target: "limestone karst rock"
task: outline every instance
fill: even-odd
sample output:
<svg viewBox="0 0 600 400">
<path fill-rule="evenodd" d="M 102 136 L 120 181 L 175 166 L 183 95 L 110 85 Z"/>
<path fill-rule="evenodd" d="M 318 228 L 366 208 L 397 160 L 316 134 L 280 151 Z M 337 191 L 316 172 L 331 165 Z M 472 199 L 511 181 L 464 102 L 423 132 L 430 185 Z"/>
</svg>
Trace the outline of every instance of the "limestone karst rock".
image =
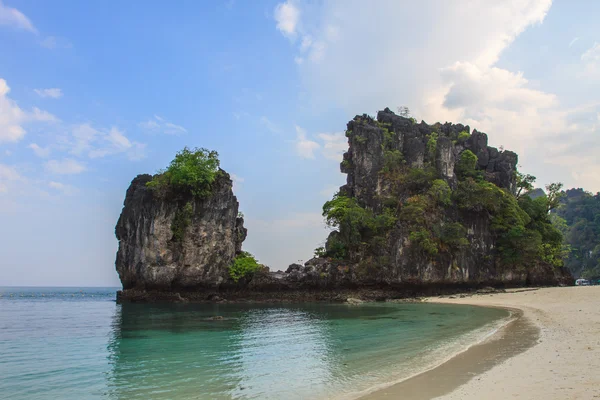
<svg viewBox="0 0 600 400">
<path fill-rule="evenodd" d="M 205 198 L 195 198 L 189 195 L 171 194 L 167 196 L 160 196 L 145 184 L 153 179 L 151 175 L 138 175 L 132 182 L 127 191 L 122 212 L 116 226 L 116 234 L 119 244 L 116 260 L 116 268 L 124 289 L 188 290 L 193 289 L 216 287 L 228 278 L 228 268 L 237 253 L 241 251 L 242 243 L 246 237 L 246 230 L 243 226 L 243 218 L 238 217 L 238 202 L 232 191 L 232 182 L 228 174 L 222 170 L 212 187 L 212 194 Z M 183 211 L 187 210 L 186 221 L 178 235 L 174 234 L 174 226 Z"/>
</svg>

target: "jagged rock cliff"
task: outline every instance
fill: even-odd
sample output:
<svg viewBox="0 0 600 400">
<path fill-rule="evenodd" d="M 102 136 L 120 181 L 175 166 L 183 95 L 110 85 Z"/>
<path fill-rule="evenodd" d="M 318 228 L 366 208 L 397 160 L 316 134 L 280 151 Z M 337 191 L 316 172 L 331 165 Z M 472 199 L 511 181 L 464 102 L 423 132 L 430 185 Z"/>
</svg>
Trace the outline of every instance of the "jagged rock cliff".
<svg viewBox="0 0 600 400">
<path fill-rule="evenodd" d="M 116 267 L 124 290 L 153 290 L 172 291 L 216 287 L 229 278 L 228 267 L 241 249 L 246 233 L 242 218 L 238 217 L 238 202 L 232 191 L 232 182 L 228 174 L 220 170 L 208 197 L 200 198 L 188 194 L 173 192 L 161 195 L 146 185 L 153 179 L 151 175 L 139 175 L 132 182 L 127 191 L 123 209 L 116 227 L 116 234 L 119 244 L 116 260 Z"/>
<path fill-rule="evenodd" d="M 119 246 L 116 265 L 125 291 L 119 294 L 119 301 L 176 300 L 213 301 L 221 299 L 294 300 L 342 300 L 349 296 L 376 299 L 442 293 L 486 286 L 511 286 L 571 284 L 572 278 L 562 265 L 560 233 L 550 224 L 546 199 L 517 198 L 517 157 L 515 153 L 488 146 L 487 135 L 460 124 L 429 124 L 398 116 L 386 108 L 374 119 L 366 115 L 356 117 L 346 125 L 349 148 L 342 158 L 341 171 L 347 174 L 347 182 L 333 199 L 324 205 L 323 215 L 334 229 L 329 236 L 324 249 L 317 249 L 318 256 L 303 265 L 293 264 L 284 272 L 272 272 L 261 266 L 239 280 L 231 278 L 229 268 L 246 235 L 228 174 L 222 171 L 212 186 L 210 196 L 199 199 L 193 196 L 159 196 L 146 185 L 153 177 L 141 174 L 131 183 L 116 230 Z M 182 229 L 181 220 L 188 220 Z"/>
<path fill-rule="evenodd" d="M 341 171 L 348 174 L 347 184 L 340 188 L 340 195 L 345 202 L 343 207 L 332 201 L 329 212 L 337 219 L 338 229 L 332 232 L 327 241 L 326 260 L 311 260 L 308 264 L 323 276 L 329 276 L 331 269 L 344 265 L 345 276 L 336 279 L 343 282 L 401 284 L 412 283 L 420 285 L 437 284 L 509 285 L 554 284 L 570 279 L 565 269 L 541 260 L 537 253 L 528 249 L 531 259 L 519 260 L 519 241 L 533 241 L 540 249 L 546 238 L 529 229 L 532 220 L 517 204 L 515 196 L 518 157 L 515 153 L 488 146 L 487 135 L 460 124 L 417 124 L 413 119 L 401 117 L 386 109 L 379 112 L 376 120 L 365 115 L 356 117 L 346 125 L 350 149 L 344 154 Z M 335 215 L 342 212 L 353 212 L 362 217 L 348 217 L 346 221 Z M 377 226 L 385 216 L 388 226 Z M 471 170 L 465 169 L 470 160 L 474 163 Z M 356 219 L 356 227 L 352 227 L 350 218 Z M 516 233 L 515 225 L 522 229 Z"/>
</svg>

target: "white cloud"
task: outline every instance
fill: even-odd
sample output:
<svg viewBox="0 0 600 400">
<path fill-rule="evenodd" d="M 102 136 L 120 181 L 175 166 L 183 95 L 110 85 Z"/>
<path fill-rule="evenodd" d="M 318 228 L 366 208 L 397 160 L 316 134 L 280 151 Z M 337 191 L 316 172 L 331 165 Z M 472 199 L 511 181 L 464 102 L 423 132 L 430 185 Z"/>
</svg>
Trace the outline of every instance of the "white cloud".
<svg viewBox="0 0 600 400">
<path fill-rule="evenodd" d="M 28 147 L 33 150 L 33 151 L 38 157 L 45 158 L 49 156 L 52 150 L 48 147 L 42 147 L 38 145 L 35 143 L 31 143 Z"/>
<path fill-rule="evenodd" d="M 336 161 L 341 162 L 343 153 L 348 150 L 348 142 L 344 132 L 339 132 L 335 133 L 322 133 L 317 135 L 323 142 L 323 155 L 327 158 Z"/>
<path fill-rule="evenodd" d="M 551 0 L 508 0 L 491 4 L 486 0 L 475 0 L 468 2 L 444 2 L 429 0 L 411 3 L 409 13 L 404 2 L 380 0 L 375 7 L 365 7 L 363 2 L 356 0 L 332 0 L 320 3 L 294 3 L 298 10 L 294 31 L 301 38 L 309 37 L 310 41 L 293 42 L 297 52 L 294 56 L 301 79 L 304 105 L 318 115 L 342 108 L 349 116 L 407 104 L 417 119 L 424 119 L 430 123 L 450 121 L 464 123 L 489 134 L 491 146 L 502 145 L 519 153 L 521 165 L 526 172 L 536 175 L 542 185 L 560 177 L 567 186 L 577 184 L 592 190 L 600 190 L 600 184 L 580 173 L 576 182 L 571 172 L 578 169 L 578 164 L 549 166 L 556 147 L 574 140 L 573 135 L 600 152 L 600 143 L 596 144 L 595 137 L 600 137 L 600 123 L 571 122 L 576 115 L 581 99 L 564 100 L 529 80 L 527 72 L 498 67 L 496 63 L 509 45 L 526 29 L 543 21 L 551 6 Z M 583 85 L 600 76 L 600 44 L 595 44 L 581 56 L 587 71 L 577 71 L 580 76 L 585 72 L 588 79 L 580 79 Z M 415 15 L 427 15 L 427 29 L 422 23 Z M 314 154 L 314 145 L 304 152 L 310 156 Z M 323 151 L 327 145 L 333 149 L 334 143 L 323 142 Z M 570 147 L 567 152 L 582 152 Z M 455 27 L 457 19 L 461 21 L 460 28 Z"/>
<path fill-rule="evenodd" d="M 596 42 L 595 42 L 593 46 L 584 53 L 583 54 L 582 53 L 581 60 L 587 62 L 591 62 L 589 63 L 600 61 L 600 43 Z"/>
<path fill-rule="evenodd" d="M 22 13 L 18 10 L 4 5 L 2 1 L 0 1 L 0 25 L 2 25 L 24 30 L 34 33 L 38 33 L 32 22 Z"/>
<path fill-rule="evenodd" d="M 578 41 L 579 37 L 574 37 L 576 38 L 573 38 L 570 42 L 568 46 L 569 48 L 573 46 L 575 43 L 576 42 Z"/>
<path fill-rule="evenodd" d="M 321 146 L 317 143 L 308 139 L 307 138 L 305 130 L 298 126 L 295 126 L 297 136 L 295 144 L 297 154 L 303 158 L 307 158 L 314 159 L 315 157 L 314 152 Z"/>
<path fill-rule="evenodd" d="M 113 127 L 108 130 L 95 128 L 88 123 L 76 125 L 72 128 L 71 137 L 66 140 L 66 146 L 71 154 L 78 156 L 87 156 L 92 159 L 105 157 L 111 155 L 122 154 L 126 154 L 130 160 L 139 160 L 145 157 L 145 152 L 146 144 L 132 141 L 126 136 L 124 132 L 115 127 Z"/>
<path fill-rule="evenodd" d="M 265 116 L 260 117 L 260 123 L 273 133 L 279 133 L 281 132 L 278 126 L 273 122 Z"/>
<path fill-rule="evenodd" d="M 62 174 L 66 175 L 71 174 L 78 174 L 86 170 L 86 166 L 83 164 L 73 159 L 68 158 L 61 160 L 51 160 L 45 163 L 45 167 L 48 172 L 55 174 Z"/>
<path fill-rule="evenodd" d="M 59 88 L 49 88 L 45 89 L 34 89 L 35 93 L 37 93 L 40 97 L 44 98 L 48 97 L 56 99 L 61 98 L 63 95 L 62 90 Z"/>
<path fill-rule="evenodd" d="M 46 111 L 40 109 L 36 107 L 34 107 L 32 113 L 29 114 L 29 118 L 32 120 L 42 122 L 57 122 L 61 121 L 57 117 L 50 113 Z"/>
<path fill-rule="evenodd" d="M 0 164 L 0 193 L 4 193 L 8 191 L 10 182 L 17 181 L 22 179 L 21 175 L 18 173 L 14 167 L 2 164 Z"/>
<path fill-rule="evenodd" d="M 73 186 L 61 183 L 60 182 L 50 181 L 48 184 L 49 187 L 53 189 L 61 192 L 65 194 L 66 195 L 72 195 L 78 192 L 78 190 L 74 187 Z"/>
<path fill-rule="evenodd" d="M 324 198 L 328 199 L 328 200 L 332 198 L 335 193 L 339 191 L 339 186 L 334 185 L 330 185 L 320 191 L 320 193 Z"/>
<path fill-rule="evenodd" d="M 10 88 L 4 79 L 0 79 L 0 143 L 5 142 L 17 142 L 25 136 L 26 131 L 23 125 L 27 123 L 38 122 L 57 122 L 58 118 L 47 112 L 34 107 L 32 112 L 27 112 L 21 109 L 16 102 L 9 97 Z"/>
<path fill-rule="evenodd" d="M 245 181 L 244 178 L 240 177 L 235 174 L 230 174 L 233 184 L 233 189 L 234 191 Z"/>
<path fill-rule="evenodd" d="M 163 118 L 155 114 L 154 118 L 144 122 L 141 122 L 137 125 L 144 130 L 152 132 L 159 132 L 170 135 L 177 135 L 187 133 L 187 129 L 180 125 L 175 124 L 167 121 Z"/>
<path fill-rule="evenodd" d="M 292 39 L 296 37 L 298 21 L 300 16 L 300 12 L 298 8 L 293 1 L 289 0 L 287 2 L 281 3 L 276 6 L 274 12 L 274 17 L 277 23 L 277 29 L 282 32 L 285 36 Z"/>
</svg>

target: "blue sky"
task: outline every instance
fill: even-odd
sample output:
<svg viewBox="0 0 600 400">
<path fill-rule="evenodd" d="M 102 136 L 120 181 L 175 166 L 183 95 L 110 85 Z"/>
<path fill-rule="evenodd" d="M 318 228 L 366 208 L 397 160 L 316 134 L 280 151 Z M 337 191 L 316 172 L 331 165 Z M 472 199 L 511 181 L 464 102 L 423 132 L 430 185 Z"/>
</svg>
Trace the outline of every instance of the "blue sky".
<svg viewBox="0 0 600 400">
<path fill-rule="evenodd" d="M 539 0 L 498 2 L 492 7 L 488 1 L 413 2 L 381 1 L 373 8 L 360 1 L 265 1 L 165 2 L 153 1 L 97 2 L 2 0 L 0 4 L 0 244 L 0 285 L 119 285 L 113 264 L 117 245 L 113 233 L 127 186 L 136 173 L 152 173 L 165 166 L 184 145 L 218 150 L 223 168 L 235 176 L 235 189 L 250 233 L 244 247 L 273 269 L 285 269 L 289 263 L 308 259 L 327 234 L 320 215 L 321 205 L 346 179 L 339 171 L 341 154 L 347 146 L 343 134 L 346 122 L 355 115 L 407 104 L 419 120 L 464 122 L 489 134 L 491 144 L 519 152 L 522 169 L 537 176 L 540 185 L 556 180 L 592 191 L 600 191 L 600 167 L 597 156 L 600 145 L 600 30 L 595 16 L 600 15 L 600 3 Z"/>
</svg>

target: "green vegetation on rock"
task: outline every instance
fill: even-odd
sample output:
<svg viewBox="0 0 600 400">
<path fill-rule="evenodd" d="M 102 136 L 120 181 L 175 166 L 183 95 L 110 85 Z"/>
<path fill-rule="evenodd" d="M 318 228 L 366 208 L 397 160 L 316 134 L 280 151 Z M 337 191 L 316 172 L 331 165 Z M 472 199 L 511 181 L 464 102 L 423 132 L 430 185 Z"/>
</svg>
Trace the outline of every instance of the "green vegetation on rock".
<svg viewBox="0 0 600 400">
<path fill-rule="evenodd" d="M 164 195 L 170 192 L 190 194 L 198 198 L 208 197 L 211 193 L 212 185 L 220 172 L 219 167 L 220 164 L 217 152 L 201 148 L 190 149 L 186 147 L 178 153 L 167 168 L 158 172 L 147 185 L 160 195 Z"/>
<path fill-rule="evenodd" d="M 173 221 L 171 225 L 171 230 L 173 234 L 172 240 L 176 242 L 181 242 L 185 234 L 186 229 L 190 225 L 193 214 L 193 206 L 191 202 L 187 202 L 183 208 L 177 210 L 174 217 Z"/>
<path fill-rule="evenodd" d="M 572 271 L 575 276 L 590 279 L 600 279 L 600 193 L 593 194 L 580 189 L 568 189 L 560 200 L 562 204 L 551 214 L 554 225 L 564 233 L 566 246 L 562 249 L 566 254 L 566 266 Z"/>
<path fill-rule="evenodd" d="M 248 252 L 243 251 L 236 256 L 233 262 L 229 267 L 229 274 L 232 279 L 237 283 L 240 279 L 249 277 L 261 269 L 262 267 L 258 262 L 254 256 Z"/>
</svg>

